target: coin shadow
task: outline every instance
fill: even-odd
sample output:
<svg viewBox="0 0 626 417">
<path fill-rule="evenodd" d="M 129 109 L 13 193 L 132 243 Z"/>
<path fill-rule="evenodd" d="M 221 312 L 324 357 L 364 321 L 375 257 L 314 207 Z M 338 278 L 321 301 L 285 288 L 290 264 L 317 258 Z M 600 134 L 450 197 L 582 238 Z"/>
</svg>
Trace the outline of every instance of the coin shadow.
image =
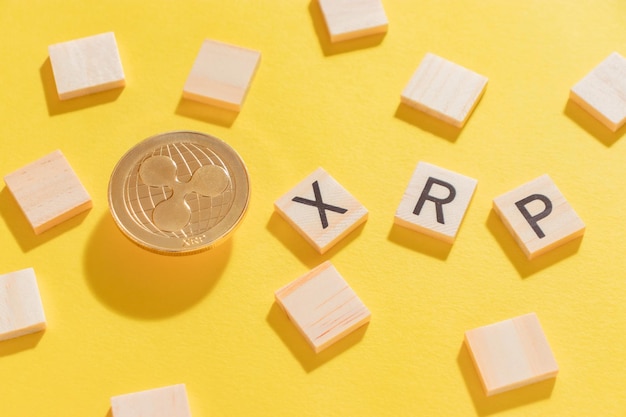
<svg viewBox="0 0 626 417">
<path fill-rule="evenodd" d="M 96 93 L 65 100 L 60 100 L 58 96 L 52 68 L 49 56 L 44 62 L 40 68 L 40 75 L 48 111 L 49 116 L 53 116 L 71 112 L 112 102 L 116 100 L 122 93 L 124 87 L 120 87 Z"/>
<path fill-rule="evenodd" d="M 7 187 L 4 187 L 0 192 L 0 214 L 24 254 L 33 249 L 80 225 L 91 210 L 87 210 L 65 221 L 38 235 L 35 234 L 31 226 Z"/>
<path fill-rule="evenodd" d="M 95 296 L 108 308 L 120 314 L 130 317 L 147 320 L 158 320 L 179 314 L 198 303 L 209 294 L 225 270 L 232 249 L 232 238 L 210 251 L 192 255 L 170 256 L 153 253 L 137 246 L 121 233 L 110 216 L 105 215 L 98 224 L 88 243 L 84 259 L 85 276 L 89 287 Z"/>
<path fill-rule="evenodd" d="M 266 317 L 266 321 L 307 373 L 311 372 L 345 352 L 362 340 L 369 325 L 368 323 L 360 327 L 325 349 L 318 353 L 315 352 L 295 326 L 289 319 L 285 311 L 275 301 Z"/>
<path fill-rule="evenodd" d="M 236 111 L 224 109 L 208 104 L 198 102 L 181 97 L 177 106 L 175 113 L 178 115 L 208 123 L 225 127 L 231 127 L 240 113 Z"/>
</svg>

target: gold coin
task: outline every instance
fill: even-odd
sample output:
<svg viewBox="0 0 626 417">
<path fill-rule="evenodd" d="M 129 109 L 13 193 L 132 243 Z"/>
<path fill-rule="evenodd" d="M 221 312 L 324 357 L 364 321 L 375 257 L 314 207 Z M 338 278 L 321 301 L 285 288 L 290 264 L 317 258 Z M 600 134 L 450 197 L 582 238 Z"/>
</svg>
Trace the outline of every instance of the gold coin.
<svg viewBox="0 0 626 417">
<path fill-rule="evenodd" d="M 156 135 L 141 142 L 127 152 L 120 160 L 114 169 L 109 183 L 108 198 L 111 213 L 120 230 L 135 243 L 149 250 L 166 254 L 189 254 L 212 248 L 225 240 L 239 225 L 248 207 L 250 192 L 248 172 L 242 159 L 233 148 L 221 140 L 206 134 L 188 131 L 178 131 Z"/>
</svg>

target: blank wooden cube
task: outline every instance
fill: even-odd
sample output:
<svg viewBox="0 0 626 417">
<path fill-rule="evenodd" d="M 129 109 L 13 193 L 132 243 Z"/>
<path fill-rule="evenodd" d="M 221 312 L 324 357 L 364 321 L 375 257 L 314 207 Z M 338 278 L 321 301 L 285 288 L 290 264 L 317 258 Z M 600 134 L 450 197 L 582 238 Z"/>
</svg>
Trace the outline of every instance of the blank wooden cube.
<svg viewBox="0 0 626 417">
<path fill-rule="evenodd" d="M 114 33 L 109 32 L 101 34 L 60 43 L 49 46 L 49 55 L 59 98 L 63 100 L 125 86 L 125 78 Z"/>
<path fill-rule="evenodd" d="M 548 175 L 544 175 L 498 197 L 493 200 L 493 207 L 526 255 L 530 259 L 549 251 L 584 234 L 585 225 Z"/>
<path fill-rule="evenodd" d="M 358 201 L 322 168 L 319 168 L 275 202 L 275 209 L 289 223 L 312 245 L 322 254 L 366 220 L 369 213 L 364 206 Z"/>
<path fill-rule="evenodd" d="M 471 355 L 487 396 L 496 394 L 554 377 L 558 374 L 558 366 L 535 313 L 531 313 L 521 316 L 471 330 L 466 332 L 464 341 Z"/>
<path fill-rule="evenodd" d="M 461 66 L 431 53 L 427 53 L 401 95 L 401 101 L 406 104 L 459 128 L 464 125 L 483 94 L 488 80 L 487 78 Z"/>
<path fill-rule="evenodd" d="M 115 417 L 191 417 L 187 396 L 186 389 L 184 384 L 175 385 L 133 393 L 117 396 L 111 398 L 112 416 Z"/>
<path fill-rule="evenodd" d="M 573 87 L 570 92 L 570 98 L 611 130 L 616 132 L 626 121 L 626 59 L 616 52 L 614 52 L 596 67 Z"/>
<path fill-rule="evenodd" d="M 399 225 L 431 236 L 449 243 L 453 243 L 455 239 L 477 185 L 477 180 L 424 162 L 419 162 L 413 174 L 395 215 L 394 222 Z"/>
<path fill-rule="evenodd" d="M 189 99 L 234 111 L 240 110 L 260 61 L 261 53 L 257 51 L 212 40 L 205 40 L 194 63 L 183 90 L 183 97 Z"/>
<path fill-rule="evenodd" d="M 354 292 L 331 263 L 326 261 L 306 274 L 275 292 L 276 301 L 283 308 L 316 353 L 321 351 L 356 329 L 370 321 L 371 313 Z"/>
<path fill-rule="evenodd" d="M 40 296 L 35 274 L 33 269 L 29 268 L 11 273 L 0 275 L 0 340 L 5 340 L 44 330 L 46 327 L 46 321 Z"/>
<path fill-rule="evenodd" d="M 331 42 L 337 42 L 361 37 L 374 34 L 385 33 L 388 27 L 388 21 L 381 0 L 319 0 L 320 7 L 324 16 L 329 33 Z"/>
<path fill-rule="evenodd" d="M 61 152 L 57 150 L 46 156 L 4 177 L 5 183 L 37 235 L 64 221 L 92 207 L 92 202 L 87 192 Z"/>
</svg>

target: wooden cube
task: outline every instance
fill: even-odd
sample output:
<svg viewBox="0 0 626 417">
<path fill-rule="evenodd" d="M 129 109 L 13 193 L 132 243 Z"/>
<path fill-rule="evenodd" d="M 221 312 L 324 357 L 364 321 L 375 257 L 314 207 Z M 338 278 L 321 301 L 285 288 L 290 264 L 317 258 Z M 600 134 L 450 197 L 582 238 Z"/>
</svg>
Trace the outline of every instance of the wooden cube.
<svg viewBox="0 0 626 417">
<path fill-rule="evenodd" d="M 115 417 L 191 417 L 186 390 L 184 383 L 176 385 L 117 396 L 111 398 L 112 416 Z"/>
<path fill-rule="evenodd" d="M 289 223 L 312 245 L 321 253 L 325 252 L 367 219 L 368 211 L 346 190 L 322 168 L 319 168 L 275 202 L 275 209 Z"/>
<path fill-rule="evenodd" d="M 371 313 L 354 292 L 331 263 L 326 261 L 291 283 L 276 291 L 275 296 L 277 302 L 285 311 L 316 353 L 321 351 L 356 329 L 370 321 Z"/>
<path fill-rule="evenodd" d="M 41 331 L 46 328 L 46 321 L 40 296 L 35 274 L 32 268 L 26 269 L 2 275 L 0 275 L 0 341 L 17 337 Z"/>
<path fill-rule="evenodd" d="M 449 243 L 453 243 L 455 239 L 477 185 L 477 180 L 425 162 L 419 162 L 413 174 L 395 215 L 394 222 L 399 225 L 431 236 Z"/>
<path fill-rule="evenodd" d="M 611 130 L 616 132 L 626 121 L 626 59 L 616 52 L 610 55 L 581 80 L 570 89 L 570 98 Z"/>
<path fill-rule="evenodd" d="M 260 61 L 261 53 L 257 51 L 212 40 L 205 40 L 202 45 L 183 89 L 183 97 L 229 110 L 239 111 L 242 105 Z"/>
<path fill-rule="evenodd" d="M 558 366 L 535 313 L 531 313 L 521 316 L 471 330 L 466 332 L 464 341 L 470 353 L 481 380 L 484 389 L 487 396 L 496 394 L 554 377 L 558 374 Z"/>
<path fill-rule="evenodd" d="M 331 42 L 337 42 L 386 32 L 388 27 L 388 21 L 381 0 L 319 0 L 321 10 L 326 22 Z"/>
<path fill-rule="evenodd" d="M 526 255 L 530 259 L 549 251 L 584 234 L 585 225 L 548 175 L 544 175 L 498 197 L 493 200 L 493 207 Z"/>
<path fill-rule="evenodd" d="M 4 177 L 5 183 L 37 235 L 64 221 L 92 207 L 92 202 L 87 192 L 61 152 L 57 150 L 43 157 Z"/>
<path fill-rule="evenodd" d="M 464 125 L 483 94 L 488 80 L 487 78 L 461 66 L 431 53 L 427 53 L 401 95 L 401 101 L 405 104 L 415 108 L 452 125 L 460 128 Z"/>
<path fill-rule="evenodd" d="M 110 32 L 55 44 L 48 47 L 49 54 L 59 99 L 63 100 L 125 86 L 125 78 L 114 33 Z"/>
</svg>

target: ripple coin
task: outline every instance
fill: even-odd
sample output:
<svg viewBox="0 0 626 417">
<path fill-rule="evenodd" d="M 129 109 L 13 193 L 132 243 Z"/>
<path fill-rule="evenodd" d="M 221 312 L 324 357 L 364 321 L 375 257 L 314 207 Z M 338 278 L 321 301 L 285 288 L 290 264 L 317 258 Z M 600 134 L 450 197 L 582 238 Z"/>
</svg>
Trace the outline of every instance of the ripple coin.
<svg viewBox="0 0 626 417">
<path fill-rule="evenodd" d="M 131 240 L 146 249 L 165 254 L 189 254 L 212 248 L 227 239 L 240 223 L 247 209 L 250 195 L 249 176 L 244 162 L 233 148 L 221 140 L 203 133 L 187 131 L 179 131 L 160 134 L 144 140 L 128 151 L 120 160 L 114 169 L 109 183 L 108 198 L 111 213 L 120 230 Z"/>
</svg>

